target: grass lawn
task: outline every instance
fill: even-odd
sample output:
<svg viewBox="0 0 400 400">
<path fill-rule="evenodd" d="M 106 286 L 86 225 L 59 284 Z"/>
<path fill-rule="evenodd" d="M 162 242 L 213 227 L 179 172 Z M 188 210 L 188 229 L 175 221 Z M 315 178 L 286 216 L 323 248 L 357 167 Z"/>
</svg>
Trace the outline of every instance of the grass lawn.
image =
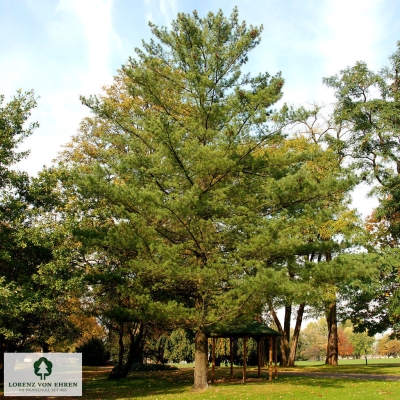
<svg viewBox="0 0 400 400">
<path fill-rule="evenodd" d="M 353 373 L 369 374 L 400 375 L 400 358 L 384 358 L 368 359 L 368 365 L 365 364 L 365 359 L 353 360 L 339 360 L 339 365 L 334 367 L 322 364 L 324 362 L 315 362 L 301 361 L 297 362 L 295 367 L 280 368 L 281 371 L 314 372 L 321 372 L 334 374 L 337 373 L 348 373 L 355 374 Z M 400 393 L 399 398 L 400 400 Z"/>
<path fill-rule="evenodd" d="M 222 399 L 226 400 L 237 399 L 314 399 L 321 398 L 334 400 L 355 399 L 371 400 L 380 399 L 400 399 L 400 381 L 352 380 L 351 378 L 343 379 L 289 376 L 281 376 L 273 382 L 255 379 L 256 375 L 256 369 L 250 369 L 248 376 L 250 380 L 245 384 L 240 382 L 241 368 L 235 368 L 235 376 L 238 380 L 231 382 L 227 380 L 229 373 L 229 368 L 217 368 L 216 383 L 203 392 L 196 393 L 190 392 L 193 378 L 193 368 L 182 368 L 178 370 L 151 372 L 134 372 L 128 378 L 117 381 L 113 380 L 107 380 L 109 370 L 100 368 L 84 368 L 83 396 L 75 399 L 97 399 L 101 400 L 116 399 L 122 400 L 127 399 L 166 400 L 181 399 Z M 356 373 L 393 374 L 400 374 L 400 365 L 392 364 L 366 365 L 346 365 L 337 367 L 313 366 L 301 366 L 294 368 L 297 371 Z M 53 399 L 74 399 L 71 397 L 53 397 Z M 13 399 L 32 399 L 32 397 L 16 397 Z M 263 370 L 263 377 L 267 379 L 267 371 Z"/>
<path fill-rule="evenodd" d="M 372 365 L 381 364 L 400 364 L 400 358 L 372 358 L 368 357 L 367 363 Z M 339 366 L 348 365 L 365 365 L 365 358 L 361 358 L 359 359 L 339 359 Z M 320 366 L 324 364 L 324 361 L 296 361 L 296 366 L 312 366 L 310 365 Z"/>
</svg>

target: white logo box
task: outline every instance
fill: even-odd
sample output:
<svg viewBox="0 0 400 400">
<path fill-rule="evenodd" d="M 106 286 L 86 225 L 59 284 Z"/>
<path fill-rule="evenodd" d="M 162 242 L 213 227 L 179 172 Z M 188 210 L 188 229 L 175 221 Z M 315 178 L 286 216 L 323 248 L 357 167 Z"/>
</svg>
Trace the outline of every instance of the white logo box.
<svg viewBox="0 0 400 400">
<path fill-rule="evenodd" d="M 5 353 L 4 386 L 4 396 L 82 396 L 82 353 Z"/>
</svg>

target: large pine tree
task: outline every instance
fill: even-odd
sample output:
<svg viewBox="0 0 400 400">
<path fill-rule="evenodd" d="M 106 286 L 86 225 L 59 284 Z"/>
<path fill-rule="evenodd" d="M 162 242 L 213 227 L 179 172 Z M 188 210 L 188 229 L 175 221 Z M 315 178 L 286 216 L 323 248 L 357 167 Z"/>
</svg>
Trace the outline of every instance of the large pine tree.
<svg viewBox="0 0 400 400">
<path fill-rule="evenodd" d="M 278 293 L 283 295 L 299 288 L 300 276 L 296 273 L 288 284 L 286 263 L 305 251 L 300 250 L 307 239 L 307 224 L 314 224 L 316 206 L 323 211 L 349 188 L 348 180 L 339 178 L 341 171 L 331 167 L 333 156 L 304 138 L 288 141 L 280 134 L 284 120 L 270 108 L 280 98 L 283 81 L 280 75 L 261 74 L 255 77 L 241 74 L 247 55 L 260 41 L 261 28 L 240 24 L 236 8 L 228 19 L 220 12 L 200 19 L 195 11 L 192 15 L 179 14 L 170 31 L 151 25 L 155 39 L 136 50 L 136 57 L 127 61 L 103 96 L 82 99 L 95 115 L 83 121 L 79 134 L 65 151 L 61 164 L 68 168 L 73 190 L 78 190 L 70 199 L 79 199 L 86 207 L 81 219 L 107 222 L 111 228 L 104 234 L 102 249 L 118 258 L 118 247 L 132 250 L 132 257 L 124 260 L 125 284 L 138 287 L 160 313 L 165 306 L 174 322 L 195 331 L 195 361 L 194 390 L 207 387 L 207 327 L 216 322 L 229 321 L 244 313 L 253 316 L 260 313 L 264 301 Z"/>
<path fill-rule="evenodd" d="M 256 173 L 264 164 L 255 152 L 275 138 L 277 132 L 271 130 L 267 111 L 281 96 L 282 80 L 279 74 L 273 77 L 266 73 L 253 77 L 240 73 L 246 61 L 248 52 L 260 42 L 261 28 L 239 24 L 237 9 L 228 19 L 220 12 L 203 18 L 182 14 L 173 22 L 171 31 L 150 25 L 156 40 L 143 44 L 143 50 L 136 50 L 136 59 L 130 59 L 116 77 L 115 83 L 102 98 L 83 99 L 96 115 L 82 124 L 82 133 L 75 148 L 69 152 L 68 161 L 80 166 L 79 173 L 74 177 L 84 197 L 107 199 L 114 219 L 120 224 L 128 222 L 129 235 L 136 236 L 137 256 L 130 261 L 132 276 L 148 278 L 147 283 L 157 286 L 185 307 L 179 316 L 186 326 L 195 329 L 195 365 L 194 388 L 201 389 L 207 386 L 206 362 L 207 356 L 206 327 L 215 321 L 232 318 L 242 312 L 250 295 L 246 290 L 240 290 L 246 280 L 246 267 L 236 250 L 237 243 L 246 240 L 247 230 L 242 228 L 255 219 L 254 200 L 261 195 L 261 177 Z"/>
</svg>

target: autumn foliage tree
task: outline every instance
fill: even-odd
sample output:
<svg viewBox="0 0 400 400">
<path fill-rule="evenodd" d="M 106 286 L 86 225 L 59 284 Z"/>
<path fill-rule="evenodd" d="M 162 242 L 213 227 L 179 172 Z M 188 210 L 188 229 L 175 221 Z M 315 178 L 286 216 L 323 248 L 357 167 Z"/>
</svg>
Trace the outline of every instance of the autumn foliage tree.
<svg viewBox="0 0 400 400">
<path fill-rule="evenodd" d="M 339 328 L 338 331 L 338 353 L 342 358 L 351 356 L 354 352 L 354 348 L 352 344 L 349 340 L 347 333 L 341 328 Z"/>
</svg>

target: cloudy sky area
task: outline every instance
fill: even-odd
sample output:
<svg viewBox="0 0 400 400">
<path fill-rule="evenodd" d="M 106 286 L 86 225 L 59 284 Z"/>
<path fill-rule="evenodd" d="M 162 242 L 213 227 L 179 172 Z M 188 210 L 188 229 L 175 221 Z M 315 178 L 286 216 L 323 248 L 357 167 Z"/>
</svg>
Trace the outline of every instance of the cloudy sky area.
<svg viewBox="0 0 400 400">
<path fill-rule="evenodd" d="M 40 122 L 40 128 L 23 145 L 31 150 L 31 155 L 19 167 L 34 175 L 45 165 L 49 166 L 61 148 L 77 130 L 80 122 L 89 112 L 79 101 L 79 96 L 100 93 L 103 85 L 110 84 L 117 70 L 134 52 L 134 47 L 141 47 L 141 41 L 150 39 L 149 21 L 166 26 L 181 12 L 190 13 L 196 9 L 200 16 L 222 9 L 227 16 L 237 4 L 241 18 L 254 25 L 264 25 L 261 45 L 251 53 L 246 69 L 254 73 L 267 71 L 273 74 L 281 70 L 285 80 L 284 101 L 296 105 L 317 102 L 328 104 L 334 101 L 332 91 L 322 85 L 322 78 L 332 75 L 360 60 L 366 61 L 371 68 L 376 70 L 387 64 L 387 57 L 394 52 L 400 36 L 400 3 L 389 0 L 261 0 L 243 1 L 204 0 L 200 3 L 189 0 L 0 0 L 0 93 L 5 94 L 7 99 L 18 89 L 33 89 L 40 98 L 32 119 Z M 373 203 L 365 200 L 366 189 L 357 191 L 354 203 L 363 214 L 368 213 Z"/>
</svg>

